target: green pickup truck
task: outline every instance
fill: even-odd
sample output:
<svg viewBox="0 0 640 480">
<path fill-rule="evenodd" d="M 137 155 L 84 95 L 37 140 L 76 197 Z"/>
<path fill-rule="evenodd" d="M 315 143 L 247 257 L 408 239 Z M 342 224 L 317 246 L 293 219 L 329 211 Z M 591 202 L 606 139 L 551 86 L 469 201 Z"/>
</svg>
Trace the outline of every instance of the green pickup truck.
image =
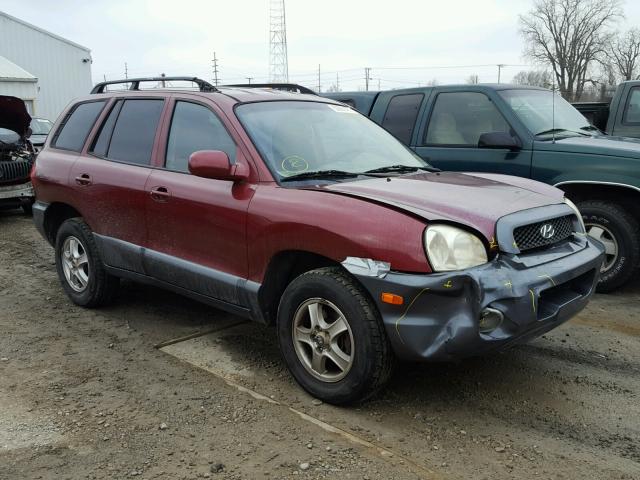
<svg viewBox="0 0 640 480">
<path fill-rule="evenodd" d="M 323 95 L 349 105 L 380 124 L 431 164 L 444 170 L 500 173 L 530 178 L 553 185 L 565 191 L 581 210 L 589 234 L 603 243 L 607 253 L 598 289 L 603 292 L 610 291 L 622 285 L 638 272 L 640 261 L 640 140 L 604 135 L 567 101 L 545 89 L 501 84 L 423 87 L 379 92 L 347 92 L 327 93 Z"/>
<path fill-rule="evenodd" d="M 610 102 L 585 102 L 573 103 L 572 105 L 585 116 L 590 123 L 609 135 L 640 138 L 640 80 L 624 81 L 619 84 Z"/>
</svg>

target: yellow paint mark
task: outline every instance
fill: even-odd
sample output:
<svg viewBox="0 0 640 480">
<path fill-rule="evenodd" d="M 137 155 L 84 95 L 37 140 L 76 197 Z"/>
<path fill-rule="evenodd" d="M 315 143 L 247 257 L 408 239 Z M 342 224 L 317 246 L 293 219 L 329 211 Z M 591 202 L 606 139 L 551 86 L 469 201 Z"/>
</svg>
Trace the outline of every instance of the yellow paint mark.
<svg viewBox="0 0 640 480">
<path fill-rule="evenodd" d="M 495 237 L 492 237 L 490 240 L 489 245 L 491 250 L 498 248 L 498 244 L 495 239 Z"/>
<path fill-rule="evenodd" d="M 507 287 L 512 290 L 512 283 L 509 279 L 508 281 L 504 283 L 504 286 Z"/>
<path fill-rule="evenodd" d="M 443 287 L 446 288 L 452 288 L 453 286 L 452 282 L 453 281 L 449 280 L 444 284 L 443 283 Z"/>
<path fill-rule="evenodd" d="M 427 287 L 423 289 L 412 299 L 412 300 L 407 307 L 403 314 L 396 320 L 395 325 L 396 331 L 402 343 L 404 344 L 404 341 L 399 331 L 399 323 L 405 318 L 409 311 L 412 306 L 415 302 L 422 294 L 430 289 Z"/>
<path fill-rule="evenodd" d="M 538 278 L 546 278 L 550 280 L 553 286 L 556 286 L 556 284 L 552 277 L 546 274 L 542 274 L 544 275 L 539 275 Z"/>
<path fill-rule="evenodd" d="M 514 240 L 513 245 L 513 247 L 516 248 L 518 248 L 518 246 L 516 242 Z"/>
<path fill-rule="evenodd" d="M 535 296 L 534 292 L 530 289 L 529 288 L 530 295 L 531 293 L 532 304 L 532 308 L 534 313 L 536 313 Z"/>
</svg>

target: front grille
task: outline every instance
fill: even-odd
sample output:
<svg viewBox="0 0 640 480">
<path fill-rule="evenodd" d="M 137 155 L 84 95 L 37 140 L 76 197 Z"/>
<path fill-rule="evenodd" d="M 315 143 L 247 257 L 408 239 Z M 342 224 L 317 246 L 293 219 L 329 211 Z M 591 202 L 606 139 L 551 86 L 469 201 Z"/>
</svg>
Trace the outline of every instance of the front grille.
<svg viewBox="0 0 640 480">
<path fill-rule="evenodd" d="M 560 217 L 518 227 L 514 229 L 514 238 L 517 248 L 521 251 L 529 250 L 554 244 L 566 239 L 571 236 L 574 230 L 573 225 L 573 215 L 569 215 Z"/>
<path fill-rule="evenodd" d="M 4 161 L 0 162 L 0 183 L 12 182 L 20 180 L 26 180 L 29 176 L 30 171 L 32 164 L 32 162 L 28 160 L 21 160 L 17 161 Z"/>
</svg>

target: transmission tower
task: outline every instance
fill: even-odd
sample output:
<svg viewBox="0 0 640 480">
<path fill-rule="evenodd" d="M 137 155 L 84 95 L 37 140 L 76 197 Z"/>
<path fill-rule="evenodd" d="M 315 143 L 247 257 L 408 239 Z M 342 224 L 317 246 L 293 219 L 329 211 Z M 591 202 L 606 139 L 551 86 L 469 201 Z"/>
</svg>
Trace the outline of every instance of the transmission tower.
<svg viewBox="0 0 640 480">
<path fill-rule="evenodd" d="M 270 82 L 283 82 L 285 83 L 289 81 L 288 72 L 288 62 L 286 32 L 285 5 L 285 0 L 270 0 L 270 61 L 269 65 L 270 77 Z"/>
</svg>

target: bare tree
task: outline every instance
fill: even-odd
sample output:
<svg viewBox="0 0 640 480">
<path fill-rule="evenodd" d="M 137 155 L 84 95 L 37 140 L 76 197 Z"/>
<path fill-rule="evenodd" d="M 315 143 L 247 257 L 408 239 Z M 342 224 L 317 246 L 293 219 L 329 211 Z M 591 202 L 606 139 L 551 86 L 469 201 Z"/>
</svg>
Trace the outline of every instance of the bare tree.
<svg viewBox="0 0 640 480">
<path fill-rule="evenodd" d="M 512 78 L 512 83 L 520 85 L 528 85 L 541 87 L 546 88 L 551 88 L 553 84 L 552 80 L 552 76 L 550 72 L 545 70 L 533 70 L 529 71 L 521 71 Z"/>
<path fill-rule="evenodd" d="M 623 15 L 619 0 L 535 0 L 533 9 L 526 15 L 520 15 L 520 31 L 527 45 L 525 55 L 541 64 L 550 64 L 561 94 L 571 102 L 580 98 L 586 82 L 590 65 L 606 51 L 610 36 L 609 28 Z"/>
<path fill-rule="evenodd" d="M 616 36 L 612 40 L 608 51 L 611 64 L 615 72 L 625 80 L 631 80 L 636 78 L 636 70 L 638 66 L 638 59 L 640 55 L 640 29 L 636 28 L 632 28 L 620 36 Z"/>
<path fill-rule="evenodd" d="M 479 82 L 479 76 L 476 74 L 474 74 L 467 77 L 466 82 L 468 84 L 478 84 Z"/>
</svg>

